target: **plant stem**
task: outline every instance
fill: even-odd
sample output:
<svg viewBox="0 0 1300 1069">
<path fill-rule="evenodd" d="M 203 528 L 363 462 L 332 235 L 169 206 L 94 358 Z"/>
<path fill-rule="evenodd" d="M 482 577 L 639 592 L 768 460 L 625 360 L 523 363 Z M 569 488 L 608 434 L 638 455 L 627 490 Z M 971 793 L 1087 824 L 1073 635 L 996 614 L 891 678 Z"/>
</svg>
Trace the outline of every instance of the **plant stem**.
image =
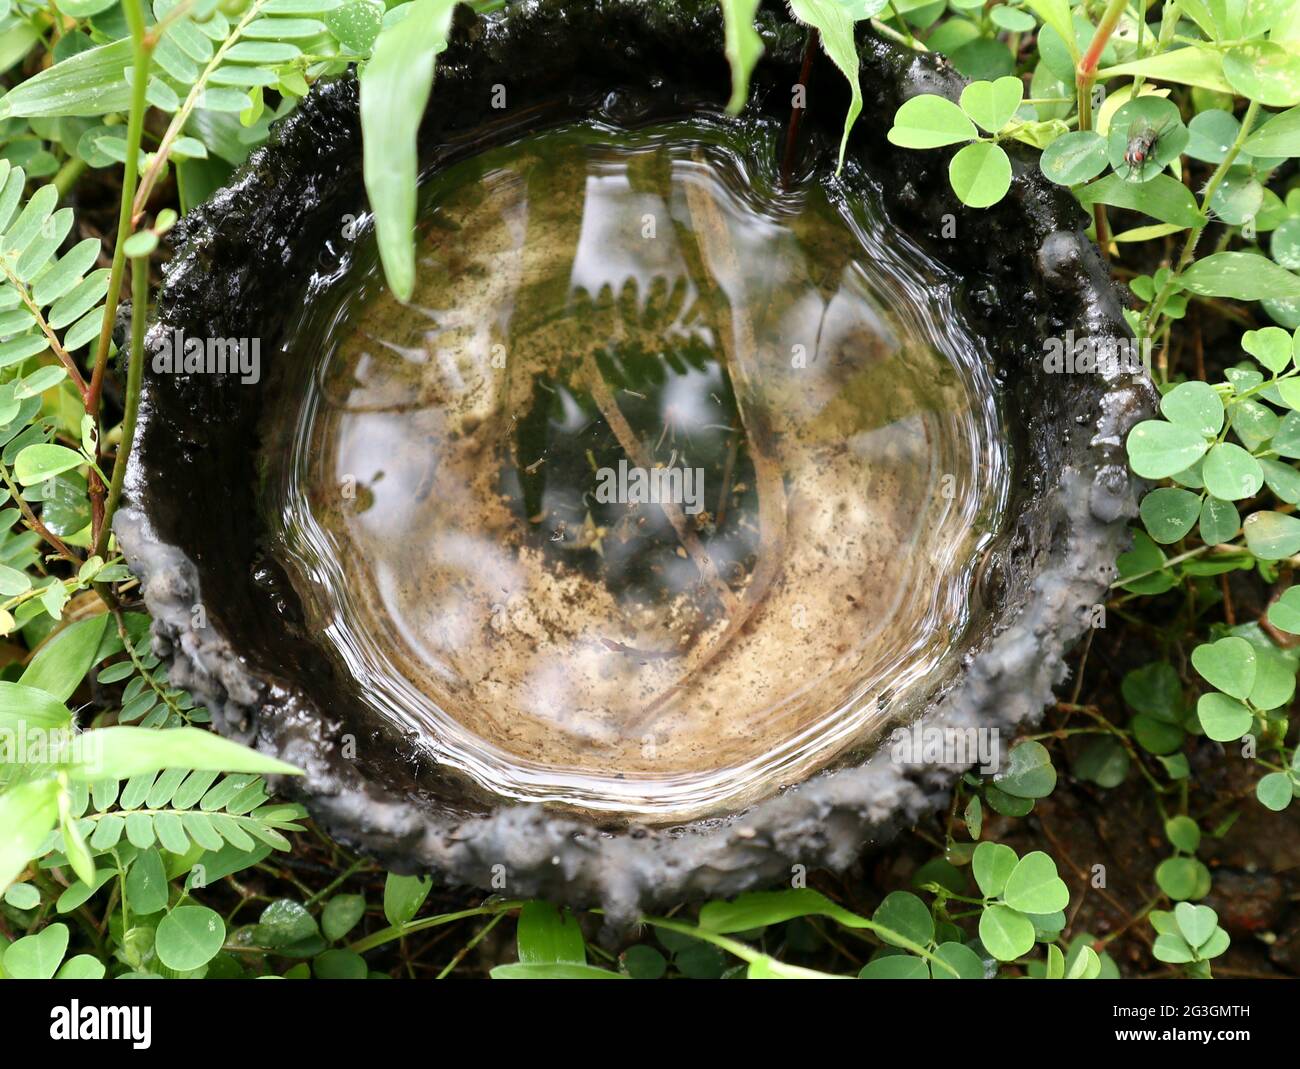
<svg viewBox="0 0 1300 1069">
<path fill-rule="evenodd" d="M 1173 291 L 1178 279 L 1190 264 L 1204 227 L 1200 226 L 1190 230 L 1176 266 L 1152 302 L 1142 322 L 1142 336 L 1150 337 L 1152 327 L 1157 321 Z M 1259 102 L 1252 99 L 1243 117 L 1237 136 L 1205 187 L 1202 196 L 1200 207 L 1201 214 L 1206 215 L 1213 196 L 1223 181 L 1250 133 L 1260 108 Z"/>
<path fill-rule="evenodd" d="M 97 421 L 116 312 L 120 297 L 126 260 L 125 246 L 132 229 L 131 208 L 138 180 L 139 155 L 147 106 L 146 93 L 154 41 L 146 36 L 143 11 L 140 0 L 128 0 L 122 5 L 133 44 L 132 92 L 126 139 L 126 152 L 117 230 L 103 319 L 85 406 L 87 414 Z M 107 510 L 104 504 L 105 489 L 97 474 L 92 471 L 89 478 L 95 541 L 97 545 L 103 541 Z M 119 447 L 119 459 L 124 447 Z"/>
<path fill-rule="evenodd" d="M 1099 58 L 1115 29 L 1126 7 L 1127 0 L 1109 0 L 1087 50 L 1078 61 L 1076 72 L 1076 83 L 1080 130 L 1092 130 L 1092 109 L 1091 92 L 1096 79 Z"/>
<path fill-rule="evenodd" d="M 111 531 L 111 522 L 121 496 L 126 467 L 133 444 L 141 387 L 144 359 L 144 336 L 148 313 L 149 284 L 148 280 L 149 258 L 145 257 L 132 258 L 132 325 L 128 377 L 121 440 L 117 448 L 102 521 L 94 545 L 94 552 L 102 557 L 106 553 Z"/>
<path fill-rule="evenodd" d="M 522 900 L 510 900 L 508 901 L 489 903 L 482 906 L 425 918 L 402 925 L 383 929 L 350 944 L 347 948 L 359 954 L 383 944 L 413 933 L 469 917 L 497 914 L 522 908 L 526 903 Z"/>
<path fill-rule="evenodd" d="M 59 554 L 75 567 L 81 567 L 81 559 L 58 537 L 51 532 L 23 498 L 18 488 L 13 482 L 6 465 L 0 464 L 0 476 L 9 490 L 12 498 L 18 506 L 27 525 L 53 547 Z"/>
<path fill-rule="evenodd" d="M 1092 130 L 1092 89 L 1096 79 L 1099 58 L 1125 9 L 1127 0 L 1108 0 L 1107 6 L 1087 50 L 1079 59 L 1076 70 L 1078 129 L 1083 131 Z M 1104 258 L 1108 260 L 1109 230 L 1105 206 L 1097 203 L 1094 207 L 1095 234 L 1096 242 Z"/>
<path fill-rule="evenodd" d="M 124 203 L 130 203 L 131 224 L 136 226 L 143 215 L 148 199 L 170 156 L 174 143 L 181 133 L 213 73 L 225 62 L 229 50 L 240 41 L 245 28 L 260 14 L 267 0 L 256 0 L 215 52 L 188 93 L 181 107 L 172 118 L 137 189 L 131 197 L 127 197 L 124 189 Z M 179 11 L 183 4 L 168 15 Z"/>
</svg>

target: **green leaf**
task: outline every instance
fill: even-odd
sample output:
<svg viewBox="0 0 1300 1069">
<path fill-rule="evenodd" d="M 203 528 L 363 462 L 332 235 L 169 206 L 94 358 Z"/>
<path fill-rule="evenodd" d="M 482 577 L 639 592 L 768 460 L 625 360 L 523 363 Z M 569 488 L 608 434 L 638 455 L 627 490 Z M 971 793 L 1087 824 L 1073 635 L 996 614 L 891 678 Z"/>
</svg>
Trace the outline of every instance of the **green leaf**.
<svg viewBox="0 0 1300 1069">
<path fill-rule="evenodd" d="M 161 855 L 155 847 L 141 851 L 128 871 L 126 883 L 127 901 L 132 912 L 137 915 L 147 915 L 163 910 L 168 904 L 169 884 Z"/>
<path fill-rule="evenodd" d="M 108 614 L 102 613 L 73 623 L 63 628 L 41 646 L 20 677 L 19 682 L 24 686 L 43 691 L 62 702 L 69 698 L 87 674 L 104 637 L 109 620 Z"/>
<path fill-rule="evenodd" d="M 324 15 L 324 23 L 336 40 L 351 52 L 358 54 L 369 54 L 381 29 L 382 21 L 382 10 L 377 5 L 361 0 L 355 0 L 340 5 Z"/>
<path fill-rule="evenodd" d="M 1013 119 L 1024 97 L 1024 85 L 1018 77 L 1006 76 L 993 81 L 973 81 L 963 89 L 960 96 L 960 108 L 978 125 L 990 134 L 997 134 Z"/>
<path fill-rule="evenodd" d="M 858 54 L 854 34 L 854 21 L 844 6 L 837 0 L 788 0 L 790 10 L 796 19 L 819 30 L 822 48 L 848 81 L 851 95 L 850 104 L 845 117 L 838 159 L 838 167 L 842 167 L 850 131 L 862 109 Z"/>
<path fill-rule="evenodd" d="M 893 125 L 886 135 L 891 143 L 905 148 L 928 149 L 973 140 L 978 136 L 975 126 L 957 105 L 943 97 L 931 94 L 925 94 L 908 99 L 896 112 Z"/>
<path fill-rule="evenodd" d="M 860 979 L 896 980 L 919 979 L 930 979 L 930 972 L 925 960 L 909 954 L 889 954 L 875 958 L 860 970 L 858 975 Z"/>
<path fill-rule="evenodd" d="M 23 870 L 41 846 L 59 818 L 58 804 L 59 784 L 53 777 L 12 785 L 0 793 L 0 827 L 6 830 L 0 837 L 0 889 L 7 888 Z"/>
<path fill-rule="evenodd" d="M 1240 446 L 1225 442 L 1212 446 L 1206 456 L 1202 469 L 1206 490 L 1215 497 L 1227 501 L 1239 500 L 1256 496 L 1263 484 L 1263 472 L 1258 461 Z"/>
<path fill-rule="evenodd" d="M 643 944 L 635 944 L 622 953 L 621 958 L 623 966 L 633 979 L 645 979 L 650 980 L 659 979 L 664 976 L 667 970 L 667 960 L 656 948 Z"/>
<path fill-rule="evenodd" d="M 89 954 L 78 954 L 64 962 L 55 975 L 55 979 L 92 980 L 103 979 L 106 973 L 106 968 L 103 962 Z"/>
<path fill-rule="evenodd" d="M 1171 964 L 1184 964 L 1195 960 L 1195 953 L 1181 936 L 1172 934 L 1163 934 L 1158 936 L 1153 946 L 1153 955 L 1157 960 Z"/>
<path fill-rule="evenodd" d="M 23 725 L 46 729 L 66 727 L 71 723 L 71 712 L 63 702 L 43 690 L 23 684 L 0 681 L 0 731 L 6 730 L 17 732 Z"/>
<path fill-rule="evenodd" d="M 754 892 L 743 894 L 732 901 L 711 901 L 701 907 L 699 922 L 701 927 L 720 934 L 748 931 L 800 917 L 818 915 L 829 917 L 843 926 L 857 929 L 870 927 L 870 922 L 833 902 L 819 892 L 805 888 L 768 892 Z"/>
<path fill-rule="evenodd" d="M 1181 719 L 1183 704 L 1182 688 L 1177 672 L 1167 661 L 1158 661 L 1127 672 L 1121 682 L 1121 693 L 1125 701 L 1135 710 L 1164 722 L 1174 724 Z"/>
<path fill-rule="evenodd" d="M 96 116 L 129 110 L 131 90 L 124 72 L 132 61 L 132 43 L 129 36 L 119 40 L 75 54 L 49 67 L 21 83 L 0 99 L 0 117 Z"/>
<path fill-rule="evenodd" d="M 67 371 L 60 365 L 47 365 L 41 367 L 18 382 L 14 391 L 15 400 L 23 400 L 30 397 L 36 397 L 60 383 L 67 378 Z"/>
<path fill-rule="evenodd" d="M 937 966 L 933 971 L 934 979 L 984 979 L 984 968 L 982 960 L 970 947 L 955 941 L 941 943 L 934 951 L 936 958 L 948 964 L 957 974 L 955 978 L 945 970 Z"/>
<path fill-rule="evenodd" d="M 1221 429 L 1224 419 L 1224 407 L 1218 392 L 1206 383 L 1199 381 L 1190 381 L 1179 384 L 1162 397 L 1160 407 L 1162 413 L 1171 423 L 1190 428 L 1203 437 L 1215 437 Z"/>
<path fill-rule="evenodd" d="M 986 208 L 1002 200 L 1010 187 L 1012 175 L 1010 160 L 1001 146 L 985 141 L 979 141 L 961 148 L 949 163 L 949 179 L 954 192 L 963 203 L 972 208 Z"/>
<path fill-rule="evenodd" d="M 87 462 L 76 452 L 65 447 L 53 444 L 35 444 L 27 447 L 20 452 L 14 462 L 14 473 L 19 482 L 25 486 L 42 482 L 59 474 L 77 468 Z"/>
<path fill-rule="evenodd" d="M 977 884 L 984 897 L 995 898 L 1002 894 L 1008 879 L 1018 863 L 1018 856 L 1012 848 L 1003 844 L 990 842 L 981 842 L 976 847 L 972 856 L 972 871 Z"/>
<path fill-rule="evenodd" d="M 313 971 L 318 979 L 362 980 L 368 976 L 368 967 L 365 959 L 355 952 L 344 949 L 333 949 L 322 952 L 313 959 Z M 361 6 L 359 3 L 348 6 Z"/>
<path fill-rule="evenodd" d="M 1250 42 L 1229 48 L 1223 58 L 1223 73 L 1234 90 L 1251 99 L 1268 106 L 1289 107 L 1300 103 L 1300 56 L 1273 42 Z"/>
<path fill-rule="evenodd" d="M 1147 181 L 1139 183 L 1127 181 L 1123 175 L 1111 173 L 1077 190 L 1076 195 L 1085 208 L 1098 203 L 1142 212 L 1154 218 L 1179 227 L 1196 229 L 1204 226 L 1207 220 L 1201 213 L 1190 190 L 1176 179 L 1167 174 L 1156 174 Z"/>
<path fill-rule="evenodd" d="M 69 938 L 68 927 L 62 923 L 55 923 L 47 926 L 38 933 L 21 938 L 12 943 L 4 952 L 3 961 L 5 974 L 15 979 L 48 980 L 54 977 L 67 949 Z"/>
<path fill-rule="evenodd" d="M 1143 523 L 1155 541 L 1162 544 L 1172 544 L 1185 536 L 1197 521 L 1201 511 L 1201 500 L 1197 494 L 1178 488 L 1159 488 L 1150 492 L 1141 500 L 1140 513 Z"/>
<path fill-rule="evenodd" d="M 1200 433 L 1185 426 L 1160 420 L 1147 420 L 1137 424 L 1129 435 L 1127 446 L 1130 465 L 1135 473 L 1144 478 L 1159 479 L 1171 477 L 1191 467 L 1207 450 L 1208 444 Z"/>
<path fill-rule="evenodd" d="M 263 946 L 279 949 L 289 948 L 317 938 L 319 926 L 303 904 L 292 899 L 283 898 L 269 904 L 262 913 L 255 931 L 256 940 Z"/>
<path fill-rule="evenodd" d="M 1056 785 L 1056 773 L 1047 750 L 1039 742 L 1029 740 L 1012 747 L 1008 755 L 1008 767 L 993 777 L 993 782 L 1003 792 L 1017 798 L 1037 799 L 1048 796 Z"/>
<path fill-rule="evenodd" d="M 1042 22 L 1053 29 L 1070 50 L 1072 63 L 1077 64 L 1079 57 L 1079 52 L 1075 39 L 1075 30 L 1069 0 L 1025 0 L 1025 6 L 1035 13 Z"/>
<path fill-rule="evenodd" d="M 1192 857 L 1172 857 L 1166 859 L 1158 865 L 1155 874 L 1157 884 L 1163 892 L 1176 901 L 1201 898 L 1208 893 L 1211 885 L 1211 877 L 1203 863 Z"/>
<path fill-rule="evenodd" d="M 1178 815 L 1166 821 L 1164 830 L 1169 841 L 1178 849 L 1186 853 L 1195 853 L 1199 846 L 1201 839 L 1200 829 L 1195 820 L 1185 815 Z"/>
<path fill-rule="evenodd" d="M 1284 370 L 1292 360 L 1294 349 L 1293 336 L 1286 331 L 1274 325 L 1257 330 L 1246 331 L 1241 338 L 1241 348 L 1253 356 L 1264 366 L 1276 374 Z"/>
<path fill-rule="evenodd" d="M 1262 256 L 1245 252 L 1219 252 L 1192 263 L 1181 276 L 1181 283 L 1188 291 L 1204 296 L 1226 297 L 1237 300 L 1252 301 L 1268 298 L 1281 299 L 1300 299 L 1300 278 Z"/>
<path fill-rule="evenodd" d="M 493 967 L 490 971 L 491 978 L 500 980 L 521 979 L 536 980 L 540 979 L 569 980 L 591 979 L 596 980 L 629 979 L 621 974 L 589 965 L 572 963 L 512 963 Z"/>
<path fill-rule="evenodd" d="M 1270 623 L 1279 630 L 1292 634 L 1300 634 L 1300 585 L 1287 588 L 1268 608 L 1267 617 Z"/>
<path fill-rule="evenodd" d="M 1193 649 L 1191 656 L 1193 666 L 1200 675 L 1213 686 L 1231 696 L 1244 701 L 1248 697 L 1254 684 L 1256 672 L 1256 657 L 1254 649 L 1245 639 L 1237 637 L 1226 637 L 1212 643 L 1203 643 Z"/>
<path fill-rule="evenodd" d="M 390 288 L 400 300 L 408 300 L 413 292 L 415 271 L 414 240 L 418 156 L 417 133 L 432 86 L 436 59 L 445 49 L 456 0 L 415 0 L 405 18 L 383 30 L 376 39 L 372 56 L 360 78 L 360 110 L 363 139 L 364 184 L 374 215 L 380 255 Z"/>
<path fill-rule="evenodd" d="M 749 82 L 753 69 L 765 49 L 754 23 L 760 0 L 720 0 L 724 18 L 725 52 L 731 69 L 732 92 L 727 107 L 729 114 L 738 114 L 748 100 Z"/>
<path fill-rule="evenodd" d="M 1261 560 L 1277 560 L 1300 553 L 1300 520 L 1281 513 L 1261 510 L 1248 516 L 1242 526 L 1248 550 Z"/>
<path fill-rule="evenodd" d="M 1202 729 L 1210 739 L 1220 742 L 1233 742 L 1244 736 L 1253 723 L 1253 715 L 1246 706 L 1226 695 L 1215 692 L 1203 695 L 1198 701 L 1197 712 Z"/>
<path fill-rule="evenodd" d="M 1261 636 L 1259 642 L 1252 642 L 1256 655 L 1256 678 L 1248 699 L 1250 704 L 1259 710 L 1268 711 L 1289 705 L 1296 691 L 1296 669 L 1289 659 L 1277 650 L 1272 643 Z"/>
<path fill-rule="evenodd" d="M 1072 770 L 1076 777 L 1093 782 L 1102 787 L 1109 789 L 1120 785 L 1126 779 L 1130 766 L 1130 758 L 1123 745 L 1111 735 L 1091 738 L 1083 744 L 1077 757 L 1072 764 Z"/>
<path fill-rule="evenodd" d="M 333 897 L 326 903 L 321 915 L 321 928 L 326 938 L 332 941 L 340 940 L 351 931 L 364 915 L 366 906 L 364 896 L 355 894 L 340 894 Z"/>
<path fill-rule="evenodd" d="M 1240 131 L 1240 124 L 1229 112 L 1218 109 L 1209 109 L 1198 113 L 1188 122 L 1189 138 L 1185 151 L 1192 158 L 1215 164 L 1222 163 Z"/>
<path fill-rule="evenodd" d="M 1175 906 L 1174 915 L 1178 927 L 1189 946 L 1195 949 L 1202 947 L 1212 936 L 1217 926 L 1217 916 L 1214 910 L 1206 906 L 1180 902 Z"/>
<path fill-rule="evenodd" d="M 1161 52 L 1149 57 L 1103 68 L 1098 73 L 1098 82 L 1104 82 L 1116 77 L 1140 75 L 1155 81 L 1195 86 L 1217 92 L 1232 93 L 1234 88 L 1224 75 L 1223 62 L 1220 52 L 1205 46 L 1189 46 Z"/>
<path fill-rule="evenodd" d="M 1208 496 L 1201 507 L 1199 533 L 1202 540 L 1208 545 L 1219 545 L 1229 542 L 1235 538 L 1241 526 L 1240 514 L 1234 504 Z"/>
<path fill-rule="evenodd" d="M 384 894 L 384 913 L 390 924 L 399 927 L 409 922 L 416 914 L 427 897 L 432 887 L 432 880 L 428 877 L 400 876 L 389 873 L 386 879 Z"/>
<path fill-rule="evenodd" d="M 17 883 L 9 886 L 3 897 L 5 903 L 18 910 L 27 910 L 36 908 L 40 902 L 40 891 L 32 883 Z"/>
<path fill-rule="evenodd" d="M 984 789 L 984 797 L 989 806 L 996 812 L 1005 816 L 1022 817 L 1031 812 L 1034 806 L 1034 800 L 1016 797 L 1006 793 L 1001 790 L 991 782 L 986 782 Z"/>
<path fill-rule="evenodd" d="M 1027 917 L 1013 909 L 1001 904 L 995 904 L 985 908 L 980 919 L 978 929 L 980 939 L 987 951 L 1000 961 L 1012 961 L 1027 953 L 1033 948 L 1035 937 L 1033 924 Z"/>
<path fill-rule="evenodd" d="M 562 913 L 554 904 L 542 901 L 530 901 L 521 908 L 517 930 L 517 946 L 519 961 L 523 963 L 586 963 L 586 947 L 577 919 L 566 910 Z"/>
<path fill-rule="evenodd" d="M 919 897 L 907 891 L 895 891 L 886 896 L 871 917 L 875 923 L 916 945 L 928 946 L 934 935 L 934 923 L 929 909 Z M 894 946 L 906 946 L 904 942 L 883 931 L 878 933 L 883 941 Z"/>
<path fill-rule="evenodd" d="M 1256 128 L 1243 144 L 1243 151 L 1257 157 L 1287 158 L 1300 156 L 1300 107 L 1295 107 L 1276 115 Z"/>
<path fill-rule="evenodd" d="M 1108 165 L 1105 139 L 1094 131 L 1071 131 L 1053 140 L 1044 150 L 1040 159 L 1040 166 L 1045 176 L 1054 183 L 1073 186 L 1089 181 L 1101 173 Z"/>
<path fill-rule="evenodd" d="M 230 740 L 199 728 L 185 727 L 160 731 L 142 727 L 114 726 L 85 733 L 82 738 L 87 756 L 70 769 L 71 778 L 85 782 L 106 778 L 125 779 L 170 768 L 267 774 L 300 775 L 301 771 L 277 759 L 266 756 Z"/>
<path fill-rule="evenodd" d="M 1256 786 L 1256 795 L 1260 803 L 1270 810 L 1277 812 L 1285 810 L 1294 798 L 1294 788 L 1293 781 L 1287 773 L 1273 772 L 1262 777 Z"/>
<path fill-rule="evenodd" d="M 185 971 L 197 969 L 209 962 L 221 949 L 225 939 L 225 925 L 220 915 L 205 906 L 185 905 L 174 909 L 159 923 L 155 937 L 155 951 L 160 961 L 170 969 Z"/>
<path fill-rule="evenodd" d="M 1007 905 L 1022 912 L 1032 914 L 1043 914 L 1052 913 L 1065 909 L 1069 902 L 1069 889 L 1059 877 L 1055 863 L 1047 854 L 1041 851 L 1034 851 L 1021 858 L 1009 876 L 1002 897 Z"/>
</svg>

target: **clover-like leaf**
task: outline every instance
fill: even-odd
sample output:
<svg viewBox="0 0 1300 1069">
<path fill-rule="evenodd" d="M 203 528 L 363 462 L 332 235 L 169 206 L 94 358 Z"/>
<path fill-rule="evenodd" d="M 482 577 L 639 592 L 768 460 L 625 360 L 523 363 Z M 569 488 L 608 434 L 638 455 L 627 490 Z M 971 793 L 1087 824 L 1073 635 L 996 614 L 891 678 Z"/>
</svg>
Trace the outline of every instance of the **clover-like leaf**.
<svg viewBox="0 0 1300 1069">
<path fill-rule="evenodd" d="M 1168 478 L 1191 467 L 1208 450 L 1208 443 L 1198 431 L 1186 426 L 1161 420 L 1147 420 L 1137 424 L 1130 433 L 1127 442 L 1127 450 L 1131 467 L 1136 474 L 1143 478 L 1158 479 Z"/>
<path fill-rule="evenodd" d="M 1147 530 L 1155 541 L 1162 544 L 1170 544 L 1184 537 L 1196 523 L 1201 512 L 1201 501 L 1198 495 L 1180 488 L 1158 488 L 1145 495 L 1140 506 L 1140 515 Z"/>
<path fill-rule="evenodd" d="M 952 188 L 963 203 L 972 208 L 986 208 L 1001 200 L 1010 187 L 1012 175 L 1010 160 L 1001 146 L 985 141 L 979 141 L 966 146 L 956 153 L 949 165 L 949 177 Z"/>
<path fill-rule="evenodd" d="M 1256 657 L 1254 649 L 1244 638 L 1230 636 L 1211 643 L 1202 643 L 1193 649 L 1191 656 L 1193 666 L 1200 675 L 1213 686 L 1234 698 L 1245 700 L 1249 695 L 1254 684 L 1256 672 Z"/>
<path fill-rule="evenodd" d="M 1211 438 L 1217 435 L 1223 426 L 1224 416 L 1224 406 L 1218 392 L 1207 383 L 1195 380 L 1179 384 L 1162 397 L 1160 404 L 1161 412 L 1171 423 L 1191 429 L 1204 437 Z"/>
<path fill-rule="evenodd" d="M 1055 862 L 1043 851 L 1034 851 L 1021 858 L 1009 876 L 1001 898 L 1009 906 L 1027 914 L 1049 914 L 1065 909 L 1069 902 L 1068 886 L 1059 878 Z"/>
<path fill-rule="evenodd" d="M 1002 904 L 994 904 L 985 908 L 981 916 L 978 928 L 980 940 L 989 953 L 1001 961 L 1013 961 L 1032 949 L 1035 941 L 1034 925 L 1024 914 Z"/>
<path fill-rule="evenodd" d="M 978 135 L 976 127 L 958 105 L 943 97 L 932 94 L 923 94 L 906 100 L 896 112 L 893 125 L 887 133 L 887 138 L 891 143 L 904 148 L 927 149 L 974 140 Z"/>
<path fill-rule="evenodd" d="M 1224 694 L 1215 692 L 1203 695 L 1198 701 L 1197 712 L 1202 729 L 1210 739 L 1221 742 L 1233 742 L 1243 737 L 1253 724 L 1253 715 L 1245 705 Z"/>
<path fill-rule="evenodd" d="M 971 119 L 988 133 L 995 134 L 1002 130 L 1015 115 L 1024 97 L 1024 85 L 1020 78 L 1008 75 L 992 81 L 974 81 L 964 88 L 960 97 L 961 108 Z"/>
<path fill-rule="evenodd" d="M 1101 174 L 1108 164 L 1105 139 L 1099 133 L 1091 131 L 1071 131 L 1053 140 L 1044 150 L 1040 159 L 1040 166 L 1045 176 L 1054 183 L 1073 186 L 1090 180 Z"/>
<path fill-rule="evenodd" d="M 1253 555 L 1262 560 L 1277 560 L 1300 553 L 1300 520 L 1292 516 L 1269 510 L 1260 510 L 1248 516 L 1242 526 L 1248 548 Z"/>
</svg>

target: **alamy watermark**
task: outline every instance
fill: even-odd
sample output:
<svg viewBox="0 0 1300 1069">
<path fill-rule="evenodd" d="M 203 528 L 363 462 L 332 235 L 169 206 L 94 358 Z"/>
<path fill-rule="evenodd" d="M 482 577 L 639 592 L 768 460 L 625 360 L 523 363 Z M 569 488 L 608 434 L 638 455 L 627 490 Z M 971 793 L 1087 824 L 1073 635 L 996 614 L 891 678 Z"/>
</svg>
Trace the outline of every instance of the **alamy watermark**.
<svg viewBox="0 0 1300 1069">
<path fill-rule="evenodd" d="M 155 374 L 237 374 L 242 383 L 252 385 L 260 381 L 260 338 L 211 338 L 187 337 L 181 329 L 174 329 L 170 333 L 164 334 L 153 355 L 152 368 Z"/>
<path fill-rule="evenodd" d="M 976 728 L 940 727 L 917 722 L 906 728 L 897 728 L 889 736 L 891 761 L 896 764 L 909 765 L 944 765 L 964 769 L 976 764 L 983 774 L 989 775 L 997 772 L 1000 765 L 1000 731 L 996 728 Z"/>
<path fill-rule="evenodd" d="M 629 465 L 626 459 L 621 459 L 616 468 L 602 467 L 597 470 L 596 500 L 603 504 L 656 504 L 671 503 L 681 505 L 687 514 L 696 515 L 703 511 L 704 497 L 704 471 L 700 468 L 685 468 L 672 466 L 649 468 Z"/>
<path fill-rule="evenodd" d="M 96 732 L 82 733 L 69 726 L 52 727 L 29 723 L 21 718 L 15 725 L 0 727 L 0 760 L 8 764 L 37 766 L 71 764 L 98 769 L 102 758 L 102 735 Z"/>
<path fill-rule="evenodd" d="M 1100 373 L 1106 374 L 1149 372 L 1152 366 L 1152 339 L 1117 338 L 1108 336 L 1076 335 L 1073 329 L 1068 329 L 1064 335 L 1045 338 L 1043 342 L 1043 367 L 1046 372 L 1055 374 Z"/>
</svg>

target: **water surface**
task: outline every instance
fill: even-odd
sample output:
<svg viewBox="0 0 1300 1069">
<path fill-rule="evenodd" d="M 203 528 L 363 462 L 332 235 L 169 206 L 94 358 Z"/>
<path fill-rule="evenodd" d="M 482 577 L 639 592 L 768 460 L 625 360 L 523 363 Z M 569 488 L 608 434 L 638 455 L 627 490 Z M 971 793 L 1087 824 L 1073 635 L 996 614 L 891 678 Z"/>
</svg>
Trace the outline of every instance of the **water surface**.
<svg viewBox="0 0 1300 1069">
<path fill-rule="evenodd" d="M 312 624 L 379 715 L 409 730 L 421 744 L 495 794 L 662 822 L 729 808 L 795 781 L 910 709 L 956 669 L 958 643 L 971 622 L 970 579 L 1001 511 L 1006 459 L 980 343 L 965 333 L 932 269 L 908 241 L 863 206 L 848 206 L 832 178 L 781 192 L 770 177 L 775 130 L 741 140 L 723 128 L 695 122 L 627 133 L 583 125 L 537 135 L 449 168 L 425 188 L 416 293 L 406 306 L 370 282 L 348 299 L 309 306 L 288 347 L 307 373 L 293 409 L 277 411 L 267 434 L 265 492 L 273 550 L 287 567 Z"/>
</svg>

